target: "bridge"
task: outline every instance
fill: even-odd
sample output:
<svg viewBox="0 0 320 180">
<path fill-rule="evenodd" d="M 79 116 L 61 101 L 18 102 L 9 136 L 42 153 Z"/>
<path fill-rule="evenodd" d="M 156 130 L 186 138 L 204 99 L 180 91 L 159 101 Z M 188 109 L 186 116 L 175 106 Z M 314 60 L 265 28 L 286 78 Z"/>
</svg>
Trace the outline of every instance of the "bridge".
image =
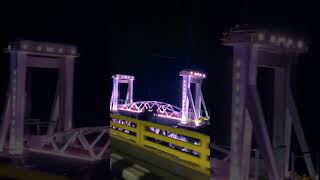
<svg viewBox="0 0 320 180">
<path fill-rule="evenodd" d="M 202 84 L 207 75 L 203 73 L 187 69 L 180 72 L 181 80 L 181 106 L 177 107 L 169 103 L 154 100 L 142 101 L 133 101 L 133 84 L 135 77 L 131 75 L 119 74 L 112 75 L 113 85 L 112 95 L 110 101 L 110 109 L 109 126 L 74 128 L 72 122 L 73 82 L 74 62 L 79 55 L 75 46 L 63 44 L 23 40 L 11 43 L 6 50 L 10 55 L 10 78 L 4 107 L 1 118 L 0 137 L 0 162 L 9 162 L 24 169 L 47 171 L 60 169 L 53 174 L 67 175 L 71 171 L 65 172 L 66 166 L 73 167 L 78 170 L 85 167 L 88 172 L 88 165 L 107 162 L 115 179 L 223 179 L 242 180 L 263 178 L 272 180 L 293 179 L 294 165 L 289 166 L 292 131 L 294 130 L 310 175 L 313 180 L 318 180 L 319 176 L 315 170 L 301 123 L 291 90 L 290 79 L 292 67 L 299 54 L 306 53 L 308 49 L 306 43 L 301 38 L 292 36 L 288 37 L 283 33 L 276 33 L 263 29 L 251 29 L 246 26 L 237 26 L 224 34 L 223 45 L 232 47 L 233 51 L 231 135 L 231 142 L 230 147 L 217 146 L 210 138 L 210 118 L 202 92 Z M 58 80 L 49 121 L 31 117 L 31 94 L 27 84 L 31 82 L 27 75 L 30 68 L 46 68 L 56 69 L 58 73 Z M 272 132 L 268 130 L 267 124 L 257 86 L 258 69 L 262 67 L 272 69 L 274 74 Z M 123 100 L 120 96 L 121 84 L 127 84 L 126 96 Z M 54 166 L 46 167 L 47 161 L 57 162 Z M 0 166 L 9 171 L 15 171 L 14 167 Z M 0 170 L 0 176 L 8 176 L 6 172 Z M 23 179 L 22 175 L 8 178 Z M 33 173 L 44 178 L 46 174 Z M 252 142 L 253 136 L 256 140 L 256 146 Z M 218 153 L 224 154 L 218 157 Z M 77 179 L 83 178 L 77 175 Z"/>
<path fill-rule="evenodd" d="M 226 149 L 211 143 L 211 151 L 224 154 L 220 157 L 210 154 L 210 149 L 207 149 L 210 142 L 205 134 L 193 134 L 202 127 L 208 125 L 206 121 L 209 117 L 201 90 L 201 84 L 206 75 L 202 73 L 189 70 L 184 70 L 179 73 L 182 78 L 182 93 L 181 108 L 167 103 L 155 101 L 133 101 L 133 86 L 134 76 L 130 75 L 117 74 L 113 76 L 113 89 L 110 106 L 110 135 L 115 144 L 114 151 L 126 151 L 124 156 L 135 157 L 142 162 L 148 161 L 156 167 L 160 166 L 148 156 L 137 157 L 137 153 L 130 151 L 131 145 L 154 152 L 153 155 L 165 156 L 170 165 L 175 160 L 179 161 L 185 167 L 190 167 L 195 175 L 199 172 L 210 176 L 214 179 L 229 179 L 236 180 L 259 179 L 263 178 L 275 180 L 294 179 L 294 165 L 289 166 L 292 131 L 295 131 L 310 176 L 313 180 L 317 180 L 319 176 L 315 171 L 305 136 L 302 128 L 300 119 L 291 90 L 290 77 L 294 63 L 300 54 L 306 53 L 308 49 L 306 41 L 299 37 L 280 32 L 272 32 L 266 29 L 254 28 L 245 25 L 233 27 L 223 35 L 223 45 L 233 47 L 232 96 L 231 131 L 231 145 Z M 274 75 L 273 94 L 273 113 L 272 121 L 273 127 L 268 127 L 264 113 L 268 109 L 263 109 L 257 85 L 258 72 L 259 68 L 268 68 L 272 70 Z M 164 162 L 160 169 L 172 170 L 171 175 L 181 171 L 181 178 L 199 179 L 186 174 L 186 170 L 178 170 Z M 120 83 L 128 83 L 128 88 L 125 100 L 119 100 L 119 87 Z M 190 83 L 195 83 L 195 97 L 191 94 Z M 253 147 L 253 137 L 257 144 Z M 200 178 L 210 178 L 204 176 Z"/>
<path fill-rule="evenodd" d="M 182 93 L 181 108 L 172 105 L 168 103 L 156 101 L 133 101 L 133 84 L 134 76 L 130 75 L 118 74 L 113 75 L 113 89 L 110 104 L 110 135 L 112 144 L 111 153 L 111 161 L 115 163 L 118 155 L 123 156 L 132 161 L 136 165 L 143 164 L 148 170 L 143 173 L 137 173 L 137 176 L 144 176 L 148 172 L 159 178 L 172 179 L 210 179 L 210 136 L 201 131 L 202 128 L 209 126 L 209 117 L 201 90 L 202 81 L 207 76 L 202 73 L 189 70 L 184 70 L 179 73 L 182 78 Z M 120 99 L 120 84 L 128 84 L 127 89 L 125 100 Z M 195 97 L 191 92 L 191 84 L 195 84 Z"/>
<path fill-rule="evenodd" d="M 73 98 L 73 75 L 75 58 L 79 56 L 76 46 L 62 44 L 24 40 L 20 40 L 9 44 L 6 52 L 10 54 L 10 78 L 4 107 L 2 115 L 0 131 L 0 151 L 1 157 L 9 157 L 9 159 L 20 159 L 23 167 L 23 162 L 31 159 L 26 160 L 26 154 L 41 157 L 38 154 L 46 155 L 42 167 L 46 166 L 44 162 L 50 157 L 55 156 L 59 156 L 64 165 L 68 164 L 66 159 L 74 159 L 69 162 L 77 161 L 71 166 L 80 165 L 84 160 L 88 164 L 108 159 L 109 149 L 110 144 L 109 137 L 109 126 L 94 127 L 74 128 L 72 124 L 73 120 L 72 116 Z M 58 80 L 50 117 L 49 121 L 30 116 L 32 100 L 30 87 L 31 80 L 28 75 L 33 68 L 52 69 L 56 69 L 58 73 Z M 40 162 L 32 162 L 33 166 L 37 166 Z M 66 167 L 58 165 L 55 168 Z"/>
</svg>

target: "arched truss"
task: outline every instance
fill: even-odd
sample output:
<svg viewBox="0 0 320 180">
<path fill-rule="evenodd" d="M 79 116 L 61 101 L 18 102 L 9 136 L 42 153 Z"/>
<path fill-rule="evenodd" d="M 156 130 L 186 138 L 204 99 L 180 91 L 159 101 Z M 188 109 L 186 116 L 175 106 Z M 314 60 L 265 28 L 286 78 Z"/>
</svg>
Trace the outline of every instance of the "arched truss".
<svg viewBox="0 0 320 180">
<path fill-rule="evenodd" d="M 174 119 L 181 120 L 181 110 L 180 108 L 167 103 L 156 101 L 139 101 L 129 104 L 118 104 L 118 108 L 119 110 L 128 111 L 132 112 L 139 113 L 143 112 L 145 110 L 152 109 L 156 109 L 157 115 L 157 116 L 161 117 Z"/>
<path fill-rule="evenodd" d="M 109 126 L 100 126 L 98 127 L 87 127 L 83 128 L 73 129 L 66 131 L 56 133 L 48 138 L 47 142 L 40 147 L 34 148 L 31 147 L 30 150 L 40 152 L 57 155 L 65 156 L 73 158 L 89 160 L 97 160 L 101 159 L 106 158 L 109 151 L 110 142 L 109 135 Z"/>
</svg>

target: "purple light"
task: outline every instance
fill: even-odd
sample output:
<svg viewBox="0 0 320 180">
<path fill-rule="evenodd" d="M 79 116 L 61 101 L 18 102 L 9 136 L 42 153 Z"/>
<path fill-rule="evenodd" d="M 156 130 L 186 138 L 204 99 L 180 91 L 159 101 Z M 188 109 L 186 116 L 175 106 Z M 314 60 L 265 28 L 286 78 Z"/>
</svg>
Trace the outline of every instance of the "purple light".
<svg viewBox="0 0 320 180">
<path fill-rule="evenodd" d="M 131 112 L 140 113 L 143 112 L 138 110 L 133 110 L 127 109 L 119 108 L 119 110 L 127 111 Z"/>
<path fill-rule="evenodd" d="M 171 119 L 178 120 L 182 121 L 182 119 L 178 117 L 173 117 L 159 114 L 157 116 L 166 118 Z"/>
<path fill-rule="evenodd" d="M 50 151 L 41 150 L 32 148 L 28 148 L 28 150 L 34 152 L 47 154 L 61 156 L 74 159 L 81 160 L 91 161 L 95 161 L 95 159 L 87 157 L 73 156 L 75 155 L 66 154 L 58 153 Z"/>
</svg>

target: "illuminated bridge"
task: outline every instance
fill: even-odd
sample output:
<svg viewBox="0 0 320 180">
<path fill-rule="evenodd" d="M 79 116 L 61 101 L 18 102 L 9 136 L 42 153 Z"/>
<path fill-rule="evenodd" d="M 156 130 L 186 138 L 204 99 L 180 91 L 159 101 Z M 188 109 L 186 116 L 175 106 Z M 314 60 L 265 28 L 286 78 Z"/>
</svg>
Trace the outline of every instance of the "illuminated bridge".
<svg viewBox="0 0 320 180">
<path fill-rule="evenodd" d="M 36 169 L 45 169 L 50 172 L 56 169 L 67 169 L 71 166 L 86 166 L 102 160 L 107 161 L 109 154 L 109 147 L 110 143 L 108 126 L 93 127 L 74 128 L 72 123 L 73 121 L 72 113 L 73 101 L 73 86 L 74 66 L 75 58 L 79 55 L 75 46 L 53 43 L 22 40 L 10 44 L 6 50 L 10 55 L 10 78 L 4 108 L 2 112 L 0 132 L 0 159 L 11 159 L 10 162 L 19 159 L 22 167 L 29 166 L 26 162 L 33 158 L 30 166 L 37 167 Z M 29 73 L 33 68 L 52 69 L 56 69 L 58 75 L 54 99 L 49 120 L 44 120 L 31 116 L 31 91 L 30 87 L 31 79 Z M 60 164 L 49 168 L 49 164 L 54 164 L 55 160 L 49 161 L 50 157 L 55 159 L 59 159 Z M 15 175 L 9 172 L 0 172 L 0 176 L 4 175 Z M 27 176 L 14 177 L 8 177 L 10 178 L 24 179 L 29 177 Z M 42 158 L 42 162 L 38 161 Z"/>
<path fill-rule="evenodd" d="M 210 136 L 204 133 L 204 129 L 209 129 L 209 117 L 201 90 L 202 81 L 207 75 L 189 70 L 184 70 L 179 73 L 182 78 L 182 93 L 181 108 L 167 103 L 156 101 L 133 101 L 133 86 L 134 76 L 119 74 L 112 76 L 113 80 L 113 89 L 110 104 L 110 123 L 111 149 L 111 163 L 114 164 L 124 157 L 131 160 L 133 165 L 128 168 L 137 170 L 135 176 L 143 177 L 147 174 L 154 174 L 154 176 L 170 179 L 210 179 Z M 124 100 L 120 100 L 120 84 L 128 83 L 126 96 Z M 124 177 L 128 177 L 131 171 L 126 169 L 120 174 Z M 192 95 L 191 90 L 192 84 L 194 84 L 195 90 L 195 96 Z M 144 170 L 133 166 L 141 167 L 143 163 Z M 111 164 L 111 170 L 116 169 Z"/>
</svg>

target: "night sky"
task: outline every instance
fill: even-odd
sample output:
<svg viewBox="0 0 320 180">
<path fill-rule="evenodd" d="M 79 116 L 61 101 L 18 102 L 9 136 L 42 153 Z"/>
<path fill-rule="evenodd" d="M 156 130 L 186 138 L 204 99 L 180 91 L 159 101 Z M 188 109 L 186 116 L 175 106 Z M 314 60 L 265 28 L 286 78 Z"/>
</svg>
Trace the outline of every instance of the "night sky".
<svg viewBox="0 0 320 180">
<path fill-rule="evenodd" d="M 208 78 L 204 82 L 204 96 L 213 121 L 212 139 L 219 144 L 228 144 L 229 138 L 231 90 L 231 73 L 232 49 L 221 45 L 222 32 L 236 24 L 255 24 L 273 28 L 278 28 L 307 37 L 310 41 L 310 49 L 309 53 L 300 58 L 293 87 L 302 121 L 312 152 L 319 152 L 319 119 L 318 115 L 319 101 L 319 56 L 317 13 L 316 6 L 299 1 L 275 1 L 265 0 L 261 1 L 247 0 L 233 2 L 229 1 L 172 1 L 124 1 L 108 1 L 104 3 L 93 2 L 82 3 L 78 1 L 55 1 L 39 3 L 25 3 L 1 5 L 0 12 L 1 21 L 0 28 L 0 49 L 5 48 L 9 42 L 18 39 L 40 40 L 73 44 L 79 46 L 80 56 L 76 62 L 74 100 L 74 120 L 75 126 L 101 125 L 107 124 L 109 103 L 112 82 L 111 75 L 117 73 L 131 74 L 135 76 L 134 95 L 134 100 L 157 100 L 180 106 L 181 92 L 181 80 L 178 74 L 181 69 L 188 68 L 201 71 L 207 73 Z M 55 71 L 48 72 L 36 70 L 32 70 L 33 78 L 33 94 L 40 96 L 35 98 L 33 103 L 34 109 L 32 114 L 43 119 L 48 118 L 49 107 L 52 101 L 53 88 L 56 80 Z M 0 55 L 0 98 L 2 107 L 8 79 L 9 57 L 3 51 Z M 267 71 L 263 71 L 262 79 L 268 82 Z M 261 86 L 262 94 L 268 94 L 268 90 Z"/>
</svg>

